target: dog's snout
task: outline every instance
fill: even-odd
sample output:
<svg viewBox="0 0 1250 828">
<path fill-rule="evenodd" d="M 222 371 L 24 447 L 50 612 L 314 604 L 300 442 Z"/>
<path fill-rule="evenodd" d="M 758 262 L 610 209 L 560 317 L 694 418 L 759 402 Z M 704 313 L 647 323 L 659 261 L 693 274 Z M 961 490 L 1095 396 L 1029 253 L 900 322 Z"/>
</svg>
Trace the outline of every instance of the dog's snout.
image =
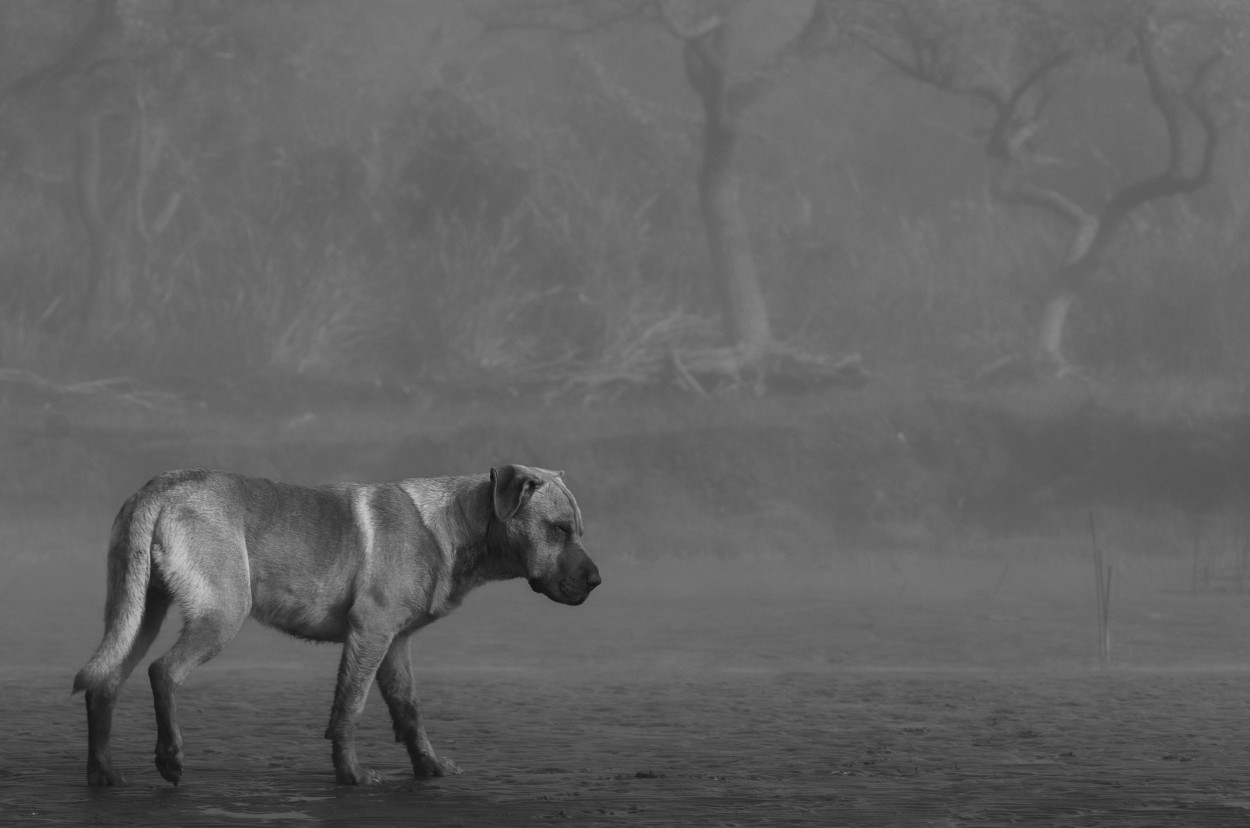
<svg viewBox="0 0 1250 828">
<path fill-rule="evenodd" d="M 602 584 L 602 579 L 599 571 L 597 567 L 593 562 L 587 561 L 585 576 L 585 581 L 588 591 L 593 589 Z"/>
</svg>

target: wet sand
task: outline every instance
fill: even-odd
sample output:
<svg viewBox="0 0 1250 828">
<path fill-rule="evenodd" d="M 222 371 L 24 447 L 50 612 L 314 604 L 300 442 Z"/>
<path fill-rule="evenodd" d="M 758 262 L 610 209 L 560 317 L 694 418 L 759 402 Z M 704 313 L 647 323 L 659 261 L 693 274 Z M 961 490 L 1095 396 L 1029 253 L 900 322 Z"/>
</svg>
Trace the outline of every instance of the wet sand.
<svg viewBox="0 0 1250 828">
<path fill-rule="evenodd" d="M 917 825 L 1244 825 L 1250 822 L 1250 598 L 1190 590 L 1185 561 L 1123 563 L 1112 603 L 1113 664 L 1098 666 L 1091 570 L 1085 558 L 1057 556 L 1048 562 L 863 553 L 824 563 L 648 563 L 601 558 L 606 585 L 579 609 L 551 604 L 517 581 L 474 592 L 461 610 L 417 635 L 412 646 L 432 741 L 465 772 L 442 780 L 413 780 L 375 689 L 362 719 L 358 751 L 386 780 L 379 788 L 355 789 L 334 785 L 324 728 L 333 686 L 337 649 L 296 642 L 250 623 L 223 655 L 194 673 L 180 695 L 187 761 L 182 786 L 165 784 L 151 762 L 154 728 L 146 678 L 140 671 L 125 688 L 115 728 L 115 760 L 131 782 L 125 789 L 89 789 L 85 783 L 85 720 L 81 698 L 69 698 L 71 678 L 99 640 L 103 561 L 69 565 L 35 546 L 5 562 L 0 644 L 0 821 L 27 824 L 207 825 L 222 824 Z M 177 630 L 174 620 L 153 651 L 162 651 Z"/>
</svg>

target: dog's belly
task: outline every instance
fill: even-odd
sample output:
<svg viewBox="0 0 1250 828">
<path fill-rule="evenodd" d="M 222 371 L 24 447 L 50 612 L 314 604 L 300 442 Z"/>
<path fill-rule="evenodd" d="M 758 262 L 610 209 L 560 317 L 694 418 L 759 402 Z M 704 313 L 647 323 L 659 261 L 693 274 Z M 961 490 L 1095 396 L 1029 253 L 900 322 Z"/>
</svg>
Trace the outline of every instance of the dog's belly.
<svg viewBox="0 0 1250 828">
<path fill-rule="evenodd" d="M 341 642 L 345 640 L 348 628 L 347 617 L 350 601 L 343 591 L 325 584 L 301 580 L 287 582 L 255 577 L 252 584 L 252 617 L 261 623 L 298 637 L 311 640 Z"/>
<path fill-rule="evenodd" d="M 251 616 L 262 623 L 302 638 L 324 641 L 344 641 L 347 631 L 347 619 L 362 558 L 356 543 L 354 530 L 340 499 L 319 491 L 315 498 L 290 495 L 281 504 L 282 520 L 270 515 L 249 522 L 247 554 L 252 604 Z"/>
<path fill-rule="evenodd" d="M 251 616 L 261 623 L 296 637 L 316 641 L 341 642 L 345 640 L 347 632 L 347 625 L 344 617 L 287 607 L 273 607 L 253 602 Z"/>
</svg>

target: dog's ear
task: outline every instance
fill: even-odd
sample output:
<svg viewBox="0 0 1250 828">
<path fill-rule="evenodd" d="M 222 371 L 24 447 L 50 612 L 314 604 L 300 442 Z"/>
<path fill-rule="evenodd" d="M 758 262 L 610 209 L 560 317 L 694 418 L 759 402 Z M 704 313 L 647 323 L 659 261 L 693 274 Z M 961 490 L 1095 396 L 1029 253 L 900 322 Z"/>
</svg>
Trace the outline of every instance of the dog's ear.
<svg viewBox="0 0 1250 828">
<path fill-rule="evenodd" d="M 525 469 L 513 465 L 490 469 L 490 475 L 492 489 L 494 513 L 498 520 L 505 521 L 514 516 L 530 499 L 535 491 L 545 482 Z"/>
</svg>

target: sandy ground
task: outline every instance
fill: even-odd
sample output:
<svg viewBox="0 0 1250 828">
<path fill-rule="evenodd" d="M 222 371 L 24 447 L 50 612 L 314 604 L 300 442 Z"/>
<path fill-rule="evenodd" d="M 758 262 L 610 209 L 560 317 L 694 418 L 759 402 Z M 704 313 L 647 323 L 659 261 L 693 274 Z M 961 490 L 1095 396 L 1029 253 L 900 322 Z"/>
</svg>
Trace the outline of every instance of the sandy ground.
<svg viewBox="0 0 1250 828">
<path fill-rule="evenodd" d="M 104 560 L 96 515 L 53 523 L 13 515 L 0 536 L 0 822 L 22 824 L 181 825 L 235 824 L 910 825 L 1180 826 L 1250 824 L 1250 744 L 1243 738 L 1250 709 L 1250 599 L 1243 595 L 1190 591 L 1187 561 L 1118 562 L 1112 608 L 1113 664 L 1097 665 L 1091 568 L 1086 557 L 1060 552 L 1045 560 L 847 553 L 822 564 L 600 561 L 606 583 L 582 608 L 559 607 L 516 583 L 491 585 L 472 595 L 460 611 L 417 635 L 413 647 L 432 741 L 465 769 L 463 776 L 414 781 L 375 690 L 362 720 L 359 753 L 387 779 L 379 788 L 336 787 L 323 731 L 332 691 L 336 649 L 295 642 L 250 623 L 224 654 L 192 675 L 180 699 L 188 765 L 180 788 L 166 784 L 151 763 L 154 728 L 145 676 L 126 685 L 115 729 L 115 759 L 132 783 L 126 789 L 94 790 L 85 785 L 85 720 L 81 699 L 68 696 L 71 679 L 99 640 Z M 167 646 L 178 624 L 170 623 L 155 651 Z"/>
</svg>

